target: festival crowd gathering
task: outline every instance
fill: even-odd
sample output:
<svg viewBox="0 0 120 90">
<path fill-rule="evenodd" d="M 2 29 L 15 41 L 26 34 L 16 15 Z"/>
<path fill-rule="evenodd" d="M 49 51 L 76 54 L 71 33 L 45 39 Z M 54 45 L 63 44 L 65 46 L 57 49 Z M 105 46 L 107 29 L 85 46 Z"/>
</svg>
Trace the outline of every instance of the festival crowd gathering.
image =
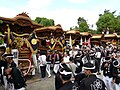
<svg viewBox="0 0 120 90">
<path fill-rule="evenodd" d="M 46 52 L 39 50 L 38 51 L 37 55 L 38 69 L 40 73 L 40 76 L 41 80 L 46 80 L 46 76 L 47 77 L 51 78 L 52 75 L 54 75 L 55 83 L 55 90 L 120 90 L 120 49 L 116 46 L 112 45 L 111 43 L 107 43 L 105 47 L 98 45 L 94 45 L 91 47 L 90 48 L 87 44 L 79 46 L 78 45 L 74 45 L 64 52 L 63 52 L 56 50 L 47 50 L 47 52 Z M 0 48 L 0 81 L 5 89 L 6 90 L 25 90 L 26 86 L 27 86 L 25 77 L 21 70 L 19 69 L 13 60 L 13 55 L 11 54 L 6 54 L 5 51 L 6 47 L 1 45 Z"/>
</svg>

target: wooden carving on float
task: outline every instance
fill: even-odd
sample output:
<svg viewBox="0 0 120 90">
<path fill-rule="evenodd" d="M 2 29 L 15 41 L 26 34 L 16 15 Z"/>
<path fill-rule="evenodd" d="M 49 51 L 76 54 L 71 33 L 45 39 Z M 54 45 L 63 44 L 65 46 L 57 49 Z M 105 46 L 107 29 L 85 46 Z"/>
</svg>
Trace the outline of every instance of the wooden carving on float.
<svg viewBox="0 0 120 90">
<path fill-rule="evenodd" d="M 27 14 L 28 13 L 24 12 L 20 14 L 19 14 L 15 17 L 14 18 L 10 18 L 0 17 L 0 20 L 4 21 L 2 22 L 4 23 L 0 24 L 0 31 L 1 29 L 2 33 L 5 33 L 6 37 L 6 43 L 8 43 L 8 46 L 7 47 L 11 48 L 7 51 L 11 52 L 12 49 L 18 49 L 19 53 L 19 56 L 18 61 L 19 59 L 18 65 L 22 70 L 26 74 L 30 71 L 34 69 L 36 67 L 33 67 L 33 63 L 32 58 L 31 56 L 32 52 L 30 48 L 31 47 L 32 49 L 31 45 L 26 42 L 30 35 L 34 30 L 36 28 L 41 28 L 42 26 L 42 25 L 34 23 Z M 34 44 L 33 40 L 32 43 Z M 25 67 L 27 68 L 24 68 Z"/>
<path fill-rule="evenodd" d="M 60 38 L 63 34 L 64 32 L 61 26 L 59 25 L 55 25 L 57 26 L 51 26 L 40 28 L 35 29 L 36 34 L 39 39 L 40 42 L 45 39 L 46 41 L 46 46 L 41 47 L 43 46 L 41 45 L 42 43 L 39 44 L 39 48 L 42 50 L 46 50 L 46 48 L 52 50 L 58 50 L 62 51 L 63 47 L 62 43 L 60 43 Z"/>
</svg>

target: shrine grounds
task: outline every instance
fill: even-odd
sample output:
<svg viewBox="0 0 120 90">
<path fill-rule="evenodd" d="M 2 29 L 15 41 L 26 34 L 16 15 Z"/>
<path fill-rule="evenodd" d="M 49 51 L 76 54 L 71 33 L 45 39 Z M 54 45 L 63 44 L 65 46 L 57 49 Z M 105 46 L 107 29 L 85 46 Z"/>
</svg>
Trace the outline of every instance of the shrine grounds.
<svg viewBox="0 0 120 90">
<path fill-rule="evenodd" d="M 36 75 L 32 76 L 28 76 L 26 77 L 27 81 L 27 83 L 26 81 L 27 85 L 26 90 L 55 90 L 55 82 L 53 73 L 51 78 L 46 77 L 45 79 L 41 79 L 40 77 L 40 73 L 36 72 Z M 4 90 L 3 86 L 1 84 L 0 86 L 0 90 Z M 103 75 L 100 75 L 98 76 L 99 78 L 100 76 L 101 80 Z M 109 86 L 108 89 L 109 90 Z"/>
</svg>

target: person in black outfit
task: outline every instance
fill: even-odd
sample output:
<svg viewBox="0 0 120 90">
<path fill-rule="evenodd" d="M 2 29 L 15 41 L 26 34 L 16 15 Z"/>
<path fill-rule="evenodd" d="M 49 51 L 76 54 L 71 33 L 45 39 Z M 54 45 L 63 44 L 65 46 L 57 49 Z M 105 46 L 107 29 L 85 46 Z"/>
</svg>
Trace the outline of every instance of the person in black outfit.
<svg viewBox="0 0 120 90">
<path fill-rule="evenodd" d="M 106 90 L 106 87 L 103 81 L 99 78 L 98 79 L 94 73 L 93 75 L 93 69 L 94 71 L 95 67 L 92 63 L 88 62 L 89 63 L 84 64 L 84 72 L 87 77 L 81 80 L 79 88 L 79 90 Z"/>
<path fill-rule="evenodd" d="M 74 62 L 77 66 L 75 73 L 77 73 L 77 74 L 81 72 L 82 72 L 83 62 L 81 56 L 82 56 L 79 51 L 78 53 L 75 57 Z"/>
<path fill-rule="evenodd" d="M 78 90 L 78 88 L 75 83 L 74 83 L 71 81 L 72 73 L 71 69 L 67 67 L 60 69 L 59 73 L 60 71 L 60 77 L 62 81 L 63 85 L 57 90 Z"/>
<path fill-rule="evenodd" d="M 4 59 L 5 57 L 8 63 L 8 67 L 10 68 L 15 67 L 17 66 L 15 62 L 13 60 L 13 56 L 14 58 L 13 54 L 5 54 L 4 57 Z M 7 79 L 8 83 L 7 81 L 7 85 L 10 90 L 14 90 L 14 86 L 13 82 L 9 82 L 12 80 Z"/>
<path fill-rule="evenodd" d="M 59 67 L 60 65 L 60 67 L 57 73 L 56 75 L 55 73 L 55 90 L 59 90 L 60 86 L 61 88 L 63 84 L 61 79 L 60 76 L 60 71 L 63 67 L 64 68 L 68 66 L 64 63 L 60 63 Z"/>
<path fill-rule="evenodd" d="M 119 58 L 113 62 L 113 67 L 114 65 L 113 72 L 113 81 L 115 84 L 115 88 L 116 90 L 120 90 L 120 58 Z"/>
<path fill-rule="evenodd" d="M 107 57 L 109 56 L 105 57 L 105 61 L 103 62 L 101 66 L 101 70 L 103 70 L 103 80 L 105 84 L 109 86 L 110 90 L 114 90 L 113 83 L 112 78 L 113 80 L 113 72 L 114 68 L 113 63 L 116 59 L 116 55 L 114 53 L 110 56 L 112 57 Z"/>
<path fill-rule="evenodd" d="M 4 80 L 3 82 L 4 75 L 5 77 L 4 71 L 7 67 L 7 62 L 4 57 L 4 54 L 6 49 L 4 45 L 1 45 L 0 48 L 0 74 L 1 78 L 0 76 L 1 80 L 1 82 L 4 86 L 5 82 Z"/>
<path fill-rule="evenodd" d="M 25 90 L 26 82 L 25 78 L 23 74 L 19 68 L 14 67 L 12 68 L 7 68 L 5 71 L 6 74 L 8 78 L 8 81 L 13 83 L 14 84 L 14 88 L 17 89 L 21 90 Z"/>
</svg>

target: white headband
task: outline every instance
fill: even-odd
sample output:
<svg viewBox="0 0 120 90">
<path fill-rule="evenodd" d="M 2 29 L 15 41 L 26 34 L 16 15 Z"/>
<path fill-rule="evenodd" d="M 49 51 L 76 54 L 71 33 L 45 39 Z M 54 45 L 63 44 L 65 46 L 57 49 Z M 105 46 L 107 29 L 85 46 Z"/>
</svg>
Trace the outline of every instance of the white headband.
<svg viewBox="0 0 120 90">
<path fill-rule="evenodd" d="M 12 57 L 13 58 L 15 56 L 5 56 L 8 58 Z"/>
<path fill-rule="evenodd" d="M 68 75 L 73 73 L 71 72 L 66 72 L 64 69 L 62 73 L 61 71 L 60 74 Z"/>
<path fill-rule="evenodd" d="M 91 68 L 89 67 L 84 67 L 84 69 L 90 69 L 88 70 L 95 69 L 95 66 Z"/>
</svg>

